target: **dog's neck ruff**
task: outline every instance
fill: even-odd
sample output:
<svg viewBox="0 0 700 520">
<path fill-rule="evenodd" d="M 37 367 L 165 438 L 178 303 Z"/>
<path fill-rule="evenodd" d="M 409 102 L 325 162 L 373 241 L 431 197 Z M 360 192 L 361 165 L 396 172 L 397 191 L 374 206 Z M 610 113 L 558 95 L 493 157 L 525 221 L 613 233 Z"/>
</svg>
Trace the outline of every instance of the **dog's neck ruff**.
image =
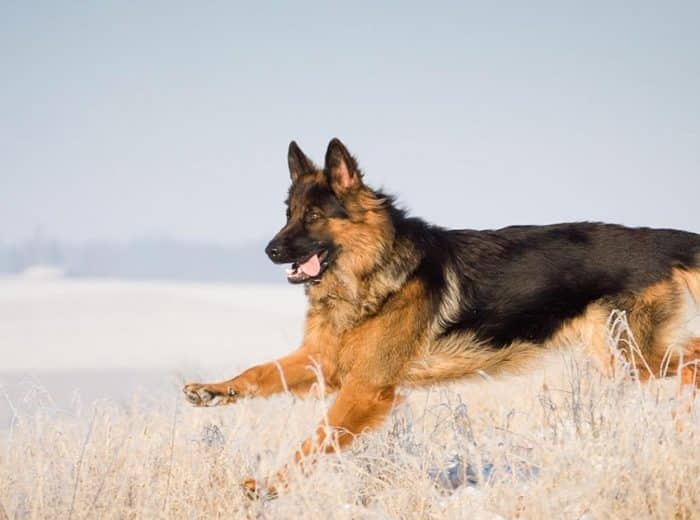
<svg viewBox="0 0 700 520">
<path fill-rule="evenodd" d="M 344 271 L 338 265 L 329 270 L 323 278 L 314 283 L 306 283 L 306 291 L 312 312 L 316 309 L 330 312 L 337 329 L 342 330 L 349 328 L 361 320 L 378 313 L 386 301 L 394 294 L 399 291 L 415 272 L 421 260 L 418 252 L 412 243 L 405 239 L 395 239 L 389 248 L 386 248 L 371 271 L 360 275 Z"/>
</svg>

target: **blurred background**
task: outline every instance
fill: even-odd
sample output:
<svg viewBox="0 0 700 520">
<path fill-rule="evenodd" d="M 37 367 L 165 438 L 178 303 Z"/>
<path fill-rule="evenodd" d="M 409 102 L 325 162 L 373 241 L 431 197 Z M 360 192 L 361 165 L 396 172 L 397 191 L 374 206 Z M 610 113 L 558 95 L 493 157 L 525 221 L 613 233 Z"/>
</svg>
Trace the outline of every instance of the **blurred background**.
<svg viewBox="0 0 700 520">
<path fill-rule="evenodd" d="M 700 6 L 697 2 L 461 2 L 439 4 L 354 2 L 338 6 L 326 2 L 262 3 L 216 2 L 4 2 L 0 4 L 0 253 L 0 382 L 7 393 L 24 380 L 63 381 L 61 388 L 84 385 L 92 393 L 110 385 L 123 394 L 138 381 L 157 381 L 155 374 L 179 372 L 186 380 L 208 370 L 224 378 L 236 367 L 289 351 L 299 340 L 304 309 L 303 290 L 285 285 L 284 276 L 263 254 L 264 243 L 284 222 L 283 200 L 287 189 L 286 147 L 293 138 L 320 163 L 328 140 L 337 135 L 358 156 L 369 184 L 394 192 L 411 212 L 448 227 L 484 228 L 578 220 L 595 220 L 700 231 Z M 124 375 L 149 371 L 133 381 Z"/>
</svg>

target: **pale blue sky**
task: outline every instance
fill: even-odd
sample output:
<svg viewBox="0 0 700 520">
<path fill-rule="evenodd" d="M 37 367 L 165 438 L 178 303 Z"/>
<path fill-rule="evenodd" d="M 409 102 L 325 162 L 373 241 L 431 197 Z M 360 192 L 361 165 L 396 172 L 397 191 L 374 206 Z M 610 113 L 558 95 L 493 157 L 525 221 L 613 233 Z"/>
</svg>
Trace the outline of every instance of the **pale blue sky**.
<svg viewBox="0 0 700 520">
<path fill-rule="evenodd" d="M 514 2 L 509 6 L 492 2 L 428 3 L 401 2 L 379 8 L 374 2 L 348 2 L 341 8 L 328 3 L 272 2 L 1 2 L 0 9 L 0 242 L 24 239 L 40 226 L 44 234 L 64 240 L 125 240 L 139 236 L 164 235 L 186 240 L 234 243 L 270 236 L 283 221 L 282 201 L 287 187 L 286 147 L 295 138 L 309 155 L 320 161 L 330 138 L 338 135 L 359 158 L 369 183 L 394 192 L 413 212 L 446 226 L 482 228 L 583 219 L 700 230 L 700 2 Z"/>
</svg>

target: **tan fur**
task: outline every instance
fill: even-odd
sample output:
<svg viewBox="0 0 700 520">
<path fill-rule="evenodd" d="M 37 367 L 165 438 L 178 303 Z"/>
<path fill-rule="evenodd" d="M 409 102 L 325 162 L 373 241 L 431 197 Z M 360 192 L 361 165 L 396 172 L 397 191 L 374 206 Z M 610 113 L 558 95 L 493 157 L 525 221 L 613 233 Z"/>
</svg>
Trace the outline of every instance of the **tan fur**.
<svg viewBox="0 0 700 520">
<path fill-rule="evenodd" d="M 680 382 L 682 386 L 691 385 L 700 390 L 700 338 L 693 338 L 684 345 L 684 356 L 680 371 Z"/>
<path fill-rule="evenodd" d="M 605 332 L 609 311 L 600 305 L 591 305 L 581 317 L 571 320 L 560 329 L 551 340 L 542 345 L 525 342 L 515 342 L 505 348 L 497 348 L 486 342 L 479 342 L 473 333 L 466 332 L 437 339 L 429 342 L 422 347 L 418 356 L 411 360 L 405 371 L 405 382 L 410 385 L 422 385 L 449 380 L 462 379 L 470 375 L 481 373 L 492 375 L 505 372 L 510 373 L 517 373 L 528 367 L 544 353 L 559 348 L 583 345 L 603 370 L 609 371 L 612 360 L 607 346 Z"/>
<path fill-rule="evenodd" d="M 700 336 L 700 270 L 690 271 L 677 269 L 669 279 L 651 286 L 632 300 L 628 312 L 628 320 L 639 351 L 630 352 L 625 350 L 624 354 L 634 361 L 639 370 L 640 378 L 672 376 L 680 371 L 683 365 L 696 359 L 693 337 Z"/>
<path fill-rule="evenodd" d="M 445 271 L 445 275 L 446 287 L 437 313 L 433 322 L 433 334 L 437 336 L 451 324 L 457 320 L 461 311 L 462 299 L 461 289 L 459 285 L 459 276 L 453 266 L 448 266 Z"/>
<path fill-rule="evenodd" d="M 192 384 L 186 385 L 185 392 L 197 405 L 205 406 L 231 404 L 244 397 L 264 397 L 288 390 L 300 396 L 306 395 L 312 386 L 317 380 L 314 368 L 319 364 L 324 368 L 323 357 L 316 351 L 308 346 L 304 346 L 295 352 L 276 361 L 252 367 L 232 379 L 220 383 L 198 384 Z"/>
</svg>

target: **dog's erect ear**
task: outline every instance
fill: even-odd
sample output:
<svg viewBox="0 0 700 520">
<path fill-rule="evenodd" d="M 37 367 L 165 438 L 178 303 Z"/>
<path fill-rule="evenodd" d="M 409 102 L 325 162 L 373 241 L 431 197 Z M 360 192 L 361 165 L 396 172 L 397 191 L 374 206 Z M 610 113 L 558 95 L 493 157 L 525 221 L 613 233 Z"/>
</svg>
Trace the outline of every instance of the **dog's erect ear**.
<svg viewBox="0 0 700 520">
<path fill-rule="evenodd" d="M 295 141 L 291 141 L 288 150 L 288 164 L 291 178 L 293 182 L 305 175 L 315 173 L 316 168 L 312 161 L 304 154 Z"/>
<path fill-rule="evenodd" d="M 329 183 L 334 192 L 340 196 L 358 188 L 362 185 L 362 175 L 355 160 L 341 141 L 334 137 L 330 142 L 328 146 L 325 158 L 325 172 Z"/>
</svg>

